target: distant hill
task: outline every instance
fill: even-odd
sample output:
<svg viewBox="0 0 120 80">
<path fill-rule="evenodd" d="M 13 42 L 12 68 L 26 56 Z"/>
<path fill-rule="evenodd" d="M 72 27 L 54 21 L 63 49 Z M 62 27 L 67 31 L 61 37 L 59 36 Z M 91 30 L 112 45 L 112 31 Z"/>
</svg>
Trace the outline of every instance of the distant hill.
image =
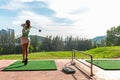
<svg viewBox="0 0 120 80">
<path fill-rule="evenodd" d="M 106 36 L 98 36 L 92 39 L 93 43 L 94 42 L 100 43 L 102 41 L 100 40 L 105 40 L 106 38 Z"/>
<path fill-rule="evenodd" d="M 106 38 L 106 36 L 98 36 L 96 37 L 92 39 L 91 38 L 92 42 L 95 42 L 100 43 L 102 41 L 100 40 L 105 40 Z M 41 36 L 38 36 L 40 41 L 42 41 L 46 38 L 45 37 Z M 38 35 L 30 35 L 30 38 L 36 36 Z"/>
<path fill-rule="evenodd" d="M 30 35 L 30 39 L 31 38 L 36 36 L 40 38 L 38 39 L 42 42 L 45 38 L 46 37 L 34 35 Z"/>
</svg>

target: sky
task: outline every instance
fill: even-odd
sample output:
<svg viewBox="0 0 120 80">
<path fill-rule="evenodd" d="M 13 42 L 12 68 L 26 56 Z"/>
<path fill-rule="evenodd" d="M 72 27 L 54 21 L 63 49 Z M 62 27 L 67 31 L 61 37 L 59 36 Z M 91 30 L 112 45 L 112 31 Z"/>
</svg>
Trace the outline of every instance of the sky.
<svg viewBox="0 0 120 80">
<path fill-rule="evenodd" d="M 104 36 L 106 35 L 106 31 L 115 26 L 119 26 L 120 24 L 120 0 L 0 0 L 0 29 L 6 29 L 10 28 L 15 30 L 15 34 L 17 35 L 21 35 L 21 31 L 22 29 L 21 25 L 23 22 L 24 24 L 26 20 L 30 20 L 32 25 L 30 26 L 38 28 L 36 29 L 31 28 L 30 36 L 31 35 L 37 35 L 46 37 L 48 35 L 56 36 L 56 35 L 64 37 L 70 36 L 84 38 L 93 38 L 97 36 Z M 39 29 L 43 30 L 42 31 L 40 34 L 40 31 L 39 33 L 37 29 Z"/>
</svg>

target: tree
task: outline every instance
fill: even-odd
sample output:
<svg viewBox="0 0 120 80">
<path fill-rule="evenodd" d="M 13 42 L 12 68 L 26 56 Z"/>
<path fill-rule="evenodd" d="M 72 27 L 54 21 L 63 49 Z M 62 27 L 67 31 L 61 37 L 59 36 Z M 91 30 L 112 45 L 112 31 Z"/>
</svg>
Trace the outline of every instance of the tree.
<svg viewBox="0 0 120 80">
<path fill-rule="evenodd" d="M 14 42 L 15 38 L 15 34 L 13 29 L 9 29 L 7 30 L 3 30 L 0 34 L 0 41 L 1 45 L 0 43 L 2 51 L 1 53 L 4 54 L 5 53 L 6 54 L 10 53 L 14 53 L 15 49 L 15 40 Z"/>
<path fill-rule="evenodd" d="M 72 36 L 70 37 L 66 36 L 68 37 L 65 39 L 65 50 L 69 50 L 68 51 L 73 49 L 74 47 L 73 46 L 74 44 Z"/>
<path fill-rule="evenodd" d="M 15 49 L 15 34 L 14 30 L 10 29 L 8 29 L 7 36 L 7 44 L 8 50 L 7 48 L 8 52 L 9 53 L 14 53 Z"/>
<path fill-rule="evenodd" d="M 42 50 L 45 51 L 51 51 L 52 49 L 51 45 L 52 43 L 52 36 L 47 36 L 42 42 Z"/>
<path fill-rule="evenodd" d="M 71 37 L 67 37 L 65 40 L 65 50 L 70 50 L 74 49 L 81 50 L 87 50 L 92 48 L 92 41 L 88 39 L 81 38 L 75 37 L 77 38 L 73 38 L 71 35 Z"/>
<path fill-rule="evenodd" d="M 120 25 L 116 27 L 113 27 L 109 30 L 107 30 L 107 34 L 106 43 L 108 46 L 115 45 L 120 45 Z"/>
<path fill-rule="evenodd" d="M 33 52 L 37 52 L 40 51 L 41 43 L 39 39 L 39 36 L 34 35 L 36 36 L 31 36 L 31 41 L 30 48 Z"/>
<path fill-rule="evenodd" d="M 53 37 L 51 47 L 52 45 L 52 51 L 60 51 L 64 49 L 64 47 L 62 37 L 56 36 L 57 37 Z"/>
</svg>

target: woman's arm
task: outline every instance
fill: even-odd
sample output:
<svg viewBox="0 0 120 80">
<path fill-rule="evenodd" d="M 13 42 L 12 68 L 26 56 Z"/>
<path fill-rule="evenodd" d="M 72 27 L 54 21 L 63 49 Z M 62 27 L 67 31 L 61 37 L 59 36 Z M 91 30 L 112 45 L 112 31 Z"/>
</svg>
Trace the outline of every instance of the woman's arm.
<svg viewBox="0 0 120 80">
<path fill-rule="evenodd" d="M 27 26 L 26 25 L 25 23 L 20 25 L 23 27 Z"/>
</svg>

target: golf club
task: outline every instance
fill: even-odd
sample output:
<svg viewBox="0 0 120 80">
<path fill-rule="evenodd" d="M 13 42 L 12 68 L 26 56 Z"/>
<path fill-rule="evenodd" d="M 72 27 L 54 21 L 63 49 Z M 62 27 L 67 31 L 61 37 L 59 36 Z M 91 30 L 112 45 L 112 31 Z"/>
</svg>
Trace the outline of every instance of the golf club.
<svg viewBox="0 0 120 80">
<path fill-rule="evenodd" d="M 31 27 L 39 31 L 40 33 L 41 31 L 41 30 L 35 27 Z"/>
</svg>

